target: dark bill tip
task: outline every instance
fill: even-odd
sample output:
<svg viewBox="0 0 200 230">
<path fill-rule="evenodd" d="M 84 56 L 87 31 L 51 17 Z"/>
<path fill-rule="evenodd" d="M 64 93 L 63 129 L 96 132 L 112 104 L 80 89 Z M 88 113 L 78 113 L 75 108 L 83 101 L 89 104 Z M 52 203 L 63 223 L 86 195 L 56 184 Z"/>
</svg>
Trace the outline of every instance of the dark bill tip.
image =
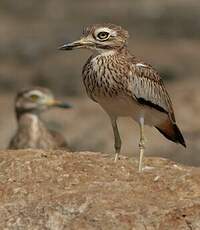
<svg viewBox="0 0 200 230">
<path fill-rule="evenodd" d="M 73 48 L 73 46 L 69 44 L 65 44 L 63 45 L 59 47 L 58 46 L 58 50 L 72 50 Z"/>
<path fill-rule="evenodd" d="M 66 102 L 63 102 L 59 100 L 54 100 L 50 101 L 47 105 L 51 107 L 57 107 L 61 108 L 68 109 L 72 108 L 72 105 Z"/>
<path fill-rule="evenodd" d="M 68 103 L 62 102 L 60 102 L 56 104 L 57 107 L 65 109 L 69 109 L 72 108 L 72 105 Z"/>
</svg>

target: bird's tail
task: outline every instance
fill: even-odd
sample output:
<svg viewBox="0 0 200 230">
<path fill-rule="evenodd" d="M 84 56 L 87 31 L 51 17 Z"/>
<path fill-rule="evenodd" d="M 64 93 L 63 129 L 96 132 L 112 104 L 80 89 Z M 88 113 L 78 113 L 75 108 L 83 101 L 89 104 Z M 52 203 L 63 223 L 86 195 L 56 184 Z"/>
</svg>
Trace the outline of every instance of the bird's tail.
<svg viewBox="0 0 200 230">
<path fill-rule="evenodd" d="M 166 138 L 176 143 L 179 143 L 185 147 L 186 147 L 186 144 L 182 134 L 181 133 L 180 129 L 178 127 L 174 122 L 174 124 L 169 120 L 168 120 L 163 123 L 160 125 L 155 127 L 166 137 Z"/>
</svg>

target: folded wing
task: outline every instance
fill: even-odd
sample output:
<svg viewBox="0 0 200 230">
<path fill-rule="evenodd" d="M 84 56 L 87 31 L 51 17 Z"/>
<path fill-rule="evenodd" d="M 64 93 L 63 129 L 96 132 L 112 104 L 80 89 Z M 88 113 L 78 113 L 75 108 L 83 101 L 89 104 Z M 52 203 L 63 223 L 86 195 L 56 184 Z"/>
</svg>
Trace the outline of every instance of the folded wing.
<svg viewBox="0 0 200 230">
<path fill-rule="evenodd" d="M 168 119 L 161 124 L 155 127 L 161 133 L 168 139 L 174 142 L 179 143 L 186 147 L 184 139 L 176 123 L 174 112 L 172 107 L 172 103 L 169 96 L 159 75 L 151 66 L 141 63 L 135 63 L 131 72 L 131 82 L 132 80 L 131 88 L 132 96 L 139 104 L 147 106 L 159 111 L 168 115 Z"/>
<path fill-rule="evenodd" d="M 162 80 L 159 75 L 151 66 L 145 64 L 137 63 L 139 64 L 134 64 L 132 74 L 132 95 L 140 104 L 148 106 L 157 110 L 164 113 L 168 114 L 169 118 L 170 118 L 171 122 L 175 123 L 175 118 L 173 110 L 171 101 L 162 81 Z"/>
</svg>

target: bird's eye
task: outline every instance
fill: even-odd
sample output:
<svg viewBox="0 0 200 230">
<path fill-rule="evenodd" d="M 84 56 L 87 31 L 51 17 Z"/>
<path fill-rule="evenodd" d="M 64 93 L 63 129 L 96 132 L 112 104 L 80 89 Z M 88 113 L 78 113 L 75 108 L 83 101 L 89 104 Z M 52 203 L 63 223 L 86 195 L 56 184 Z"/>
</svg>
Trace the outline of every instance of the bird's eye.
<svg viewBox="0 0 200 230">
<path fill-rule="evenodd" d="M 108 39 L 109 35 L 109 33 L 107 32 L 104 31 L 100 32 L 97 34 L 97 38 L 100 40 L 104 40 Z"/>
<path fill-rule="evenodd" d="M 30 95 L 31 100 L 33 101 L 37 101 L 39 97 L 38 95 L 32 94 L 34 95 Z"/>
</svg>

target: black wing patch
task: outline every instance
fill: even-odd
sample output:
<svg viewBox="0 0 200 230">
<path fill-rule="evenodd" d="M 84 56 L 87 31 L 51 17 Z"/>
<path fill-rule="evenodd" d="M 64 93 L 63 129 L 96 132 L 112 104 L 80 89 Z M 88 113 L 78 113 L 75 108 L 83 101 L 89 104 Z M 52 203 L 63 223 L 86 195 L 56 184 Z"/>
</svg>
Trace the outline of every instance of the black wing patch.
<svg viewBox="0 0 200 230">
<path fill-rule="evenodd" d="M 159 111 L 164 113 L 168 114 L 168 113 L 165 109 L 158 105 L 151 102 L 152 101 L 144 100 L 146 99 L 139 97 L 141 98 L 137 98 L 135 94 L 135 97 L 140 104 L 145 105 L 146 105 Z"/>
</svg>

